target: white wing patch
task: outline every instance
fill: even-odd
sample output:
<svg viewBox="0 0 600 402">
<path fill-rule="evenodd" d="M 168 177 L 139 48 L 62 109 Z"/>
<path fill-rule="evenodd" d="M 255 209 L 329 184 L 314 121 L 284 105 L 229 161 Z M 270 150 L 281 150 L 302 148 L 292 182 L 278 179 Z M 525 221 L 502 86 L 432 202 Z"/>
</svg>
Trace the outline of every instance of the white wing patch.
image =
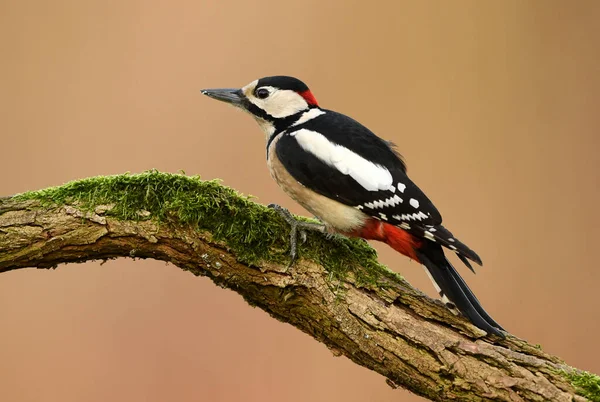
<svg viewBox="0 0 600 402">
<path fill-rule="evenodd" d="M 393 182 L 391 173 L 385 168 L 365 159 L 352 151 L 340 145 L 335 144 L 331 142 L 324 136 L 317 132 L 305 129 L 301 129 L 289 135 L 295 137 L 301 147 L 306 151 L 311 153 L 328 165 L 334 167 L 342 173 L 351 177 L 367 190 L 371 191 L 388 190 L 391 186 Z M 378 204 L 384 205 L 384 201 L 377 201 Z"/>
</svg>

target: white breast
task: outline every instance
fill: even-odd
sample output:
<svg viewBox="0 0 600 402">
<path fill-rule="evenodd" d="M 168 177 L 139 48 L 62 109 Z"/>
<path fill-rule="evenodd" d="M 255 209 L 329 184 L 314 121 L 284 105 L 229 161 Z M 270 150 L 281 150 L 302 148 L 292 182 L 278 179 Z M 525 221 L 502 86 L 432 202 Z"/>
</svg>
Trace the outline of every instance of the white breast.
<svg viewBox="0 0 600 402">
<path fill-rule="evenodd" d="M 268 155 L 268 166 L 272 177 L 287 194 L 315 216 L 321 220 L 331 228 L 339 232 L 346 233 L 350 233 L 361 227 L 368 217 L 366 214 L 355 208 L 341 203 L 316 193 L 302 185 L 289 174 L 278 158 L 275 149 L 278 139 L 279 138 L 275 138 L 270 145 Z"/>
</svg>

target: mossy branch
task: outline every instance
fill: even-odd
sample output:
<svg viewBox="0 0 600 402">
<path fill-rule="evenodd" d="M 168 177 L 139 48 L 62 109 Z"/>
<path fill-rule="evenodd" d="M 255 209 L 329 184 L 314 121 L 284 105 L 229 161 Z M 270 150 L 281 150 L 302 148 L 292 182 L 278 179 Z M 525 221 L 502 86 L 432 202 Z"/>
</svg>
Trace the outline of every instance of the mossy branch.
<svg viewBox="0 0 600 402">
<path fill-rule="evenodd" d="M 273 211 L 213 181 L 203 181 L 196 177 L 150 171 L 141 174 L 91 178 L 72 182 L 62 186 L 0 199 L 0 272 L 29 267 L 52 268 L 64 263 L 127 257 L 164 260 L 195 274 L 209 277 L 217 284 L 239 292 L 250 305 L 259 307 L 275 318 L 291 324 L 327 345 L 337 355 L 344 355 L 356 363 L 382 374 L 391 386 L 400 386 L 432 400 L 483 401 L 600 401 L 600 380 L 597 376 L 574 369 L 536 347 L 514 337 L 490 339 L 463 318 L 455 316 L 441 303 L 431 299 L 414 289 L 399 276 L 377 262 L 375 251 L 362 241 L 337 237 L 330 239 L 312 233 L 300 250 L 301 260 L 287 272 L 288 227 Z"/>
</svg>

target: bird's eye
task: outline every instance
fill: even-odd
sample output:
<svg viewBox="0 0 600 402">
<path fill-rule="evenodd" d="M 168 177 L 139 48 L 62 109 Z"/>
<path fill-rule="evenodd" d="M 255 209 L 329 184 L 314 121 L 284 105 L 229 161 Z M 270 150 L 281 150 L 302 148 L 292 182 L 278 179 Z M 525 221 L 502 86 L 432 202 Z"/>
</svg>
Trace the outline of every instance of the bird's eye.
<svg viewBox="0 0 600 402">
<path fill-rule="evenodd" d="M 267 98 L 270 94 L 270 93 L 267 89 L 263 88 L 259 88 L 256 92 L 256 96 L 261 99 L 263 99 Z"/>
</svg>

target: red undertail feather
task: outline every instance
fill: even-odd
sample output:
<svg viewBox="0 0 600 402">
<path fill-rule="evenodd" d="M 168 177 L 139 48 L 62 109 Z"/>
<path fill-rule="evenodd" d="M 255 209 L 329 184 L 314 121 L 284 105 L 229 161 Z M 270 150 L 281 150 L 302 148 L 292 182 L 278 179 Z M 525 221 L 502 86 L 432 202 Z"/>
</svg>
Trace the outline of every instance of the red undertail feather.
<svg viewBox="0 0 600 402">
<path fill-rule="evenodd" d="M 299 93 L 305 100 L 310 106 L 318 106 L 317 100 L 316 99 L 310 90 L 306 90 L 304 91 Z"/>
<path fill-rule="evenodd" d="M 374 219 L 369 219 L 363 227 L 353 235 L 369 240 L 376 240 L 384 242 L 395 250 L 408 257 L 418 262 L 420 262 L 416 255 L 416 251 L 422 243 L 412 235 L 404 230 L 391 224 Z"/>
</svg>

